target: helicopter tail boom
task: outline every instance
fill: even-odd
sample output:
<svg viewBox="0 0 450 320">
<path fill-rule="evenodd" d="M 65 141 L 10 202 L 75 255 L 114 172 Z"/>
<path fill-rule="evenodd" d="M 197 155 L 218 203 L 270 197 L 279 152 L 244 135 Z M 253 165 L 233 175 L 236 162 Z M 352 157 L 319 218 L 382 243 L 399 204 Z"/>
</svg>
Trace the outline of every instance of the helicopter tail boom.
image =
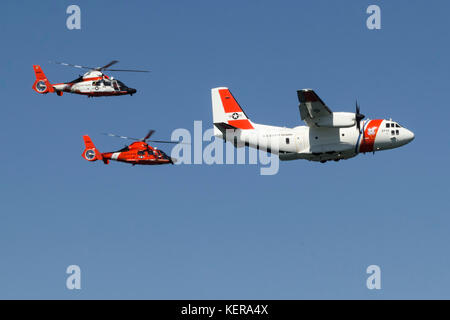
<svg viewBox="0 0 450 320">
<path fill-rule="evenodd" d="M 39 65 L 34 65 L 33 68 L 35 73 L 36 79 L 32 87 L 36 92 L 41 94 L 45 94 L 49 92 L 55 92 L 55 90 L 49 81 Z"/>
</svg>

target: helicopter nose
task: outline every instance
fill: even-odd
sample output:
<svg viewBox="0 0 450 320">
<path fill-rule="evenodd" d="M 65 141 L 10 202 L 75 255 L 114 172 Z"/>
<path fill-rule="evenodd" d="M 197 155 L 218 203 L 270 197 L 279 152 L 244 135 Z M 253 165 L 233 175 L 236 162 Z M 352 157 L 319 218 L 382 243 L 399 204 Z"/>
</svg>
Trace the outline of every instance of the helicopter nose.
<svg viewBox="0 0 450 320">
<path fill-rule="evenodd" d="M 128 88 L 128 90 L 127 90 L 129 94 L 133 94 L 137 92 L 137 90 L 133 88 Z"/>
</svg>

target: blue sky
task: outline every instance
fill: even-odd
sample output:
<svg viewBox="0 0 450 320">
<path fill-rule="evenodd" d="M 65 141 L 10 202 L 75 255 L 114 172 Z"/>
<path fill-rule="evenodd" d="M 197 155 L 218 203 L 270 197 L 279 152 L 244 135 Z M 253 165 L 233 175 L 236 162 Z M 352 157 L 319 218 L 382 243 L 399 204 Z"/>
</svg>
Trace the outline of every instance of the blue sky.
<svg viewBox="0 0 450 320">
<path fill-rule="evenodd" d="M 82 30 L 67 30 L 66 23 L 68 1 L 4 2 L 0 15 L 2 46 L 0 58 L 2 114 L 0 132 L 3 138 L 0 195 L 0 298 L 251 299 L 334 299 L 450 298 L 449 209 L 448 87 L 449 71 L 448 13 L 450 8 L 448 1 L 210 1 L 80 1 Z M 282 162 L 277 176 L 260 176 L 258 165 L 209 165 L 133 167 L 118 163 L 89 163 L 81 158 L 83 134 L 90 134 L 100 151 L 110 151 L 124 146 L 124 141 L 100 135 L 103 131 L 132 136 L 144 136 L 148 129 L 156 129 L 155 139 L 168 139 L 175 128 L 193 129 L 193 120 L 202 120 L 205 128 L 211 125 L 210 88 L 228 85 L 253 122 L 293 127 L 301 124 L 296 89 L 313 88 L 334 111 L 353 111 L 356 97 L 366 117 L 394 119 L 416 133 L 413 143 L 398 149 L 325 164 L 302 161 Z M 34 79 L 32 64 L 40 64 L 51 82 L 70 81 L 78 75 L 78 70 L 47 63 L 52 60 L 88 65 L 102 65 L 114 59 L 120 60 L 120 67 L 152 69 L 152 74 L 112 74 L 139 92 L 134 96 L 92 99 L 74 95 L 39 95 L 31 89 Z M 382 9 L 382 30 L 372 32 L 366 28 L 366 7 L 377 3 Z M 65 286 L 67 265 L 78 264 L 82 271 L 82 290 L 68 291 Z M 369 291 L 366 287 L 366 267 L 373 264 L 382 267 L 382 290 Z M 170 153 L 170 146 L 159 146 Z"/>
</svg>

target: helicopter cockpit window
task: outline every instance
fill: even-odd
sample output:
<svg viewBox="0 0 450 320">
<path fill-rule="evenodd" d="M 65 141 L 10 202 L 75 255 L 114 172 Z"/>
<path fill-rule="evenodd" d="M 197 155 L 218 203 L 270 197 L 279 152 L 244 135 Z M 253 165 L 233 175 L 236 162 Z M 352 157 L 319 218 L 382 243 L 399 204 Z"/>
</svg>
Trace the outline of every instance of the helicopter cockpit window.
<svg viewBox="0 0 450 320">
<path fill-rule="evenodd" d="M 162 151 L 161 151 L 160 151 L 162 156 L 164 157 L 162 158 L 169 159 L 168 155 L 164 152 Z"/>
<path fill-rule="evenodd" d="M 117 81 L 117 82 L 119 85 L 121 89 L 126 89 L 127 87 L 124 83 L 118 80 Z"/>
</svg>

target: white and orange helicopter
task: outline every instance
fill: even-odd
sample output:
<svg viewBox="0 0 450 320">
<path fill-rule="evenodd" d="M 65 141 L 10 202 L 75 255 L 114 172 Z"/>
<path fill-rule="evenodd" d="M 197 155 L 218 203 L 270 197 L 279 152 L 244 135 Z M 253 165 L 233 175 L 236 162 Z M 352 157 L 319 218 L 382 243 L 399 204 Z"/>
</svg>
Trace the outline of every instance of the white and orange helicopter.
<svg viewBox="0 0 450 320">
<path fill-rule="evenodd" d="M 215 136 L 231 142 L 237 147 L 247 146 L 278 154 L 280 160 L 287 160 L 304 159 L 324 163 L 332 160 L 337 161 L 354 157 L 359 154 L 397 148 L 411 142 L 414 138 L 413 132 L 403 127 L 394 121 L 383 119 L 370 120 L 360 113 L 359 103 L 356 103 L 356 112 L 332 112 L 313 90 L 305 89 L 297 91 L 298 98 L 300 103 L 299 108 L 301 119 L 305 121 L 307 125 L 290 128 L 257 124 L 250 121 L 227 87 L 212 88 L 212 104 L 214 131 Z"/>
<path fill-rule="evenodd" d="M 62 96 L 64 92 L 85 95 L 88 97 L 115 96 L 124 95 L 132 95 L 138 91 L 136 89 L 127 87 L 124 83 L 112 77 L 105 75 L 102 71 L 127 72 L 150 72 L 146 70 L 110 69 L 110 67 L 119 61 L 114 60 L 102 67 L 97 67 L 97 68 L 58 62 L 54 63 L 77 68 L 90 70 L 83 75 L 72 81 L 65 83 L 61 83 L 51 84 L 39 65 L 33 65 L 36 79 L 32 87 L 37 93 L 43 94 L 55 92 L 58 96 Z"/>
</svg>

